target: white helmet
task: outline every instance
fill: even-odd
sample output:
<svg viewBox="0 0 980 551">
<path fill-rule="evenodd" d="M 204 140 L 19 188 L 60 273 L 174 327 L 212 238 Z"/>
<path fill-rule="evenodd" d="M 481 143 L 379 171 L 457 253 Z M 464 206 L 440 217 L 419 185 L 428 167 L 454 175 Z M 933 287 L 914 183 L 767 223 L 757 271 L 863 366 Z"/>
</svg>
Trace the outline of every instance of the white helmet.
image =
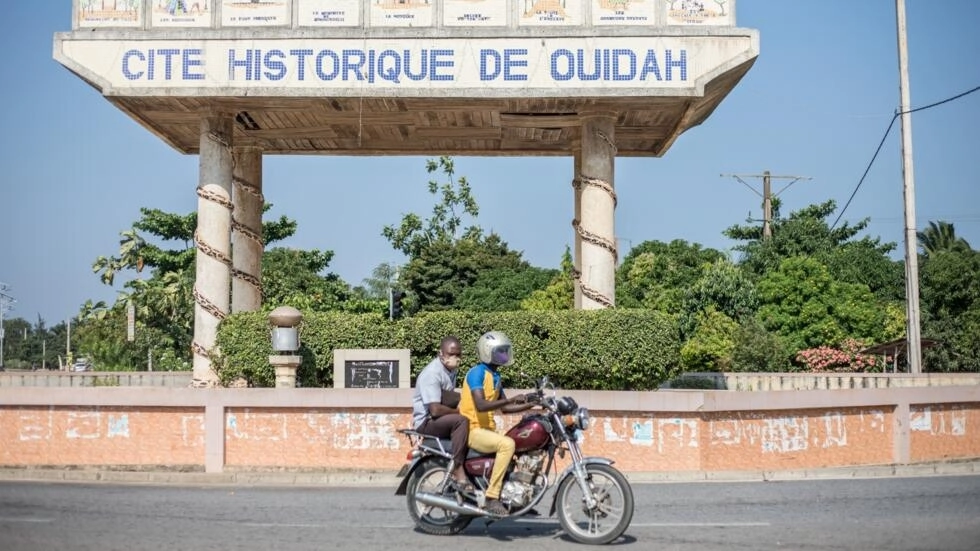
<svg viewBox="0 0 980 551">
<path fill-rule="evenodd" d="M 513 363 L 512 342 L 503 332 L 491 331 L 481 336 L 477 342 L 477 356 L 479 361 L 486 364 L 508 366 Z"/>
</svg>

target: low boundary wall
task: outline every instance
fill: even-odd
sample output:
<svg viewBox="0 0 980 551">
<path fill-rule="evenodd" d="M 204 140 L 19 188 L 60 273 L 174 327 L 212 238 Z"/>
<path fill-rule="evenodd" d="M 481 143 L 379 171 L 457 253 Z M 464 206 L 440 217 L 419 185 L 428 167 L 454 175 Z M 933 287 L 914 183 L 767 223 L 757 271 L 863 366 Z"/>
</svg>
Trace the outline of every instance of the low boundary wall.
<svg viewBox="0 0 980 551">
<path fill-rule="evenodd" d="M 99 371 L 79 372 L 68 372 L 41 370 L 34 371 L 12 371 L 0 372 L 0 387 L 95 387 L 134 386 L 157 387 L 190 387 L 193 377 L 192 371 L 141 371 L 103 372 Z"/>
<path fill-rule="evenodd" d="M 823 390 L 880 388 L 934 387 L 951 386 L 980 385 L 980 373 L 929 373 L 914 375 L 903 373 L 830 373 L 826 372 L 774 373 L 728 372 L 688 372 L 678 378 L 689 378 L 706 379 L 712 381 L 715 389 L 739 391 L 800 390 Z"/>
<path fill-rule="evenodd" d="M 0 387 L 0 467 L 99 467 L 139 470 L 160 468 L 204 472 L 355 470 L 395 470 L 404 462 L 409 443 L 395 431 L 409 425 L 411 389 L 210 389 L 126 387 L 82 388 Z M 633 392 L 570 391 L 570 395 L 593 412 L 593 424 L 584 434 L 583 446 L 587 455 L 611 457 L 624 472 L 777 470 L 911 463 L 980 458 L 980 386 L 807 391 L 683 391 Z M 500 416 L 498 426 L 511 426 L 517 416 Z"/>
</svg>

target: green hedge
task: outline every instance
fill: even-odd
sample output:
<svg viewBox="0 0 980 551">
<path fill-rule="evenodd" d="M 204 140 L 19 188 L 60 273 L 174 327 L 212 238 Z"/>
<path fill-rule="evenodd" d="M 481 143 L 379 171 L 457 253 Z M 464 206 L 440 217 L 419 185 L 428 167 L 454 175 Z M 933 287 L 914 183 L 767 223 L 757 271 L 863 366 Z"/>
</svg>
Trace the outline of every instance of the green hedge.
<svg viewBox="0 0 980 551">
<path fill-rule="evenodd" d="M 514 342 L 516 364 L 501 370 L 506 387 L 530 388 L 536 378 L 546 375 L 561 388 L 588 390 L 652 390 L 679 373 L 679 341 L 676 319 L 652 310 L 605 309 L 537 312 L 510 312 L 484 313 L 453 311 L 429 313 L 393 322 L 375 314 L 356 315 L 339 313 L 305 314 L 300 331 L 302 361 L 297 377 L 299 385 L 305 387 L 332 387 L 333 349 L 367 348 L 406 349 L 411 350 L 412 380 L 436 354 L 440 340 L 447 335 L 457 335 L 463 344 L 463 366 L 476 364 L 475 343 L 480 335 L 489 330 L 504 331 Z M 267 359 L 272 352 L 267 312 L 231 314 L 219 327 L 217 342 L 220 353 L 213 358 L 220 379 L 225 384 L 237 378 L 244 378 L 251 386 L 274 387 L 274 372 Z"/>
</svg>

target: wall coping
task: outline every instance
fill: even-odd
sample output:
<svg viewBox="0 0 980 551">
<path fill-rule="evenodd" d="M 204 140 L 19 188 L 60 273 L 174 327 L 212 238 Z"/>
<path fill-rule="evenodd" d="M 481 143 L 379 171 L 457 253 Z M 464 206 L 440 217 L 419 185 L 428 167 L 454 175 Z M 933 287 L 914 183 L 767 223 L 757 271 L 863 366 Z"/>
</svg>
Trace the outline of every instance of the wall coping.
<svg viewBox="0 0 980 551">
<path fill-rule="evenodd" d="M 112 387 L 0 387 L 0 407 L 35 406 L 183 407 L 266 408 L 309 408 L 410 409 L 413 389 L 251 388 L 206 388 Z M 634 392 L 624 391 L 569 391 L 562 393 L 574 397 L 578 403 L 594 411 L 652 412 L 661 411 L 683 413 L 780 410 L 952 403 L 980 403 L 980 385 L 948 387 L 914 387 L 870 389 L 746 391 L 667 390 Z M 526 392 L 514 389 L 511 394 Z"/>
</svg>

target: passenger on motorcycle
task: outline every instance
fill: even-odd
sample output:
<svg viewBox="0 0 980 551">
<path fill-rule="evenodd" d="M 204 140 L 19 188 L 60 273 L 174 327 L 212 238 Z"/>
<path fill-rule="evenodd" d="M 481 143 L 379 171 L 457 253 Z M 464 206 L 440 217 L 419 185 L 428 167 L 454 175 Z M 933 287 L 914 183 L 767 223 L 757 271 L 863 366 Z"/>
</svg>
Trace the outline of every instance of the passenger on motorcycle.
<svg viewBox="0 0 980 551">
<path fill-rule="evenodd" d="M 469 419 L 469 447 L 482 453 L 495 453 L 495 461 L 485 496 L 487 500 L 484 507 L 487 512 L 496 516 L 508 515 L 507 507 L 499 500 L 504 477 L 515 450 L 515 441 L 504 434 L 497 433 L 493 412 L 499 409 L 503 413 L 518 413 L 533 407 L 537 395 L 531 394 L 507 398 L 503 390 L 498 367 L 513 365 L 513 354 L 511 340 L 501 332 L 491 331 L 481 336 L 477 343 L 477 357 L 480 363 L 469 369 L 464 379 L 459 410 L 462 415 Z"/>
<path fill-rule="evenodd" d="M 457 373 L 461 358 L 461 349 L 458 337 L 448 336 L 441 340 L 438 355 L 418 375 L 413 396 L 413 428 L 420 433 L 441 438 L 450 438 L 451 442 L 454 468 L 453 476 L 457 486 L 461 491 L 472 493 L 474 489 L 472 484 L 467 480 L 464 470 L 469 429 L 469 420 L 461 415 L 456 407 L 451 407 L 443 403 L 443 391 L 455 391 Z"/>
</svg>

